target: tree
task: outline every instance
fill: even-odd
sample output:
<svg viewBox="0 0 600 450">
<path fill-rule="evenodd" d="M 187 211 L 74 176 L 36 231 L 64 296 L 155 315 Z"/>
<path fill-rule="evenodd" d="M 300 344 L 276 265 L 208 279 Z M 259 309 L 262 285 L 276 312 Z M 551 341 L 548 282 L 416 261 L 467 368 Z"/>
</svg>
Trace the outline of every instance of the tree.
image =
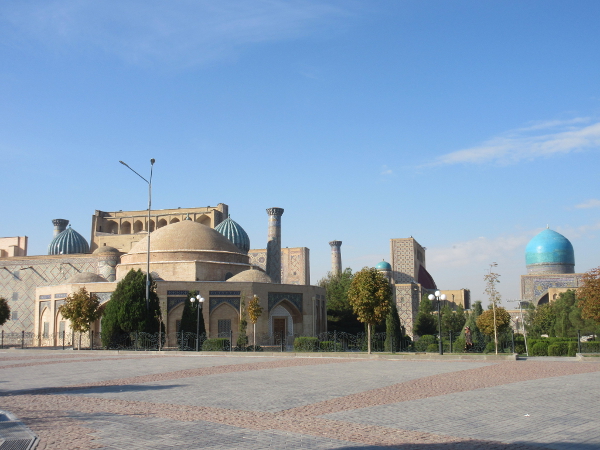
<svg viewBox="0 0 600 450">
<path fill-rule="evenodd" d="M 2 297 L 0 297 L 0 326 L 2 326 L 10 317 L 10 307 L 6 299 Z"/>
<path fill-rule="evenodd" d="M 333 331 L 353 333 L 357 333 L 363 330 L 363 326 L 354 313 L 351 305 L 348 300 L 348 291 L 354 276 L 351 268 L 347 268 L 340 274 L 336 274 L 329 272 L 326 277 L 319 281 L 318 285 L 326 289 L 327 311 L 328 330 Z"/>
<path fill-rule="evenodd" d="M 600 323 L 600 266 L 584 274 L 582 278 L 582 286 L 578 289 L 577 294 L 580 299 L 579 306 L 582 311 L 582 318 L 594 320 L 596 323 Z"/>
<path fill-rule="evenodd" d="M 239 350 L 245 350 L 248 344 L 248 337 L 246 333 L 247 329 L 247 317 L 245 303 L 242 298 L 240 309 L 240 318 L 238 332 L 239 330 L 238 338 L 236 344 Z"/>
<path fill-rule="evenodd" d="M 256 324 L 260 316 L 262 315 L 263 309 L 260 305 L 260 301 L 259 296 L 255 295 L 250 301 L 248 305 L 248 312 L 249 318 L 253 326 L 253 350 L 256 351 Z"/>
<path fill-rule="evenodd" d="M 197 329 L 200 336 L 205 332 L 205 327 L 202 306 L 198 300 L 191 302 L 191 299 L 197 297 L 199 291 L 193 290 L 189 292 L 184 304 L 180 326 L 180 330 L 187 332 L 196 333 Z M 200 320 L 198 323 L 198 317 L 199 316 Z M 201 311 L 197 311 L 199 307 Z"/>
<path fill-rule="evenodd" d="M 368 353 L 371 354 L 371 327 L 385 319 L 389 312 L 392 298 L 392 290 L 389 282 L 377 269 L 365 267 L 359 272 L 355 274 L 348 292 L 348 300 L 360 322 L 367 324 Z"/>
<path fill-rule="evenodd" d="M 540 336 L 544 334 L 553 335 L 555 320 L 555 314 L 551 304 L 543 304 L 536 307 L 531 306 L 528 312 L 528 321 L 530 324 L 528 332 L 536 336 Z"/>
<path fill-rule="evenodd" d="M 102 341 L 105 346 L 109 346 L 116 336 L 124 332 L 140 331 L 145 332 L 154 332 L 156 327 L 156 317 L 160 315 L 160 308 L 158 296 L 156 292 L 156 284 L 150 276 L 149 306 L 147 310 L 145 297 L 146 287 L 146 274 L 140 270 L 136 271 L 132 269 L 118 284 L 105 308 L 102 320 Z"/>
<path fill-rule="evenodd" d="M 476 322 L 479 330 L 486 335 L 490 336 L 510 330 L 510 323 L 511 317 L 504 307 L 496 307 L 495 311 L 492 309 L 487 310 L 478 317 Z M 494 322 L 494 316 L 495 318 L 495 325 Z"/>
<path fill-rule="evenodd" d="M 430 335 L 435 335 L 437 332 L 437 326 L 436 321 L 432 313 L 433 309 L 431 301 L 429 299 L 427 294 L 423 294 L 419 307 L 419 311 L 413 327 L 414 334 L 419 336 Z"/>
<path fill-rule="evenodd" d="M 84 286 L 75 293 L 69 294 L 66 299 L 60 310 L 63 318 L 70 320 L 72 329 L 80 333 L 90 331 L 91 323 L 99 318 L 99 310 L 100 302 L 98 298 L 95 294 L 89 294 Z M 78 349 L 81 345 L 81 334 L 79 340 Z"/>
<path fill-rule="evenodd" d="M 492 267 L 497 266 L 497 263 L 492 263 L 488 274 L 484 275 L 484 279 L 486 283 L 486 287 L 485 292 L 489 297 L 490 303 L 493 313 L 493 318 L 492 323 L 494 327 L 494 331 L 495 353 L 498 354 L 498 330 L 496 326 L 497 322 L 496 318 L 496 314 L 497 306 L 500 300 L 500 293 L 497 291 L 496 286 L 500 281 L 499 280 L 500 274 L 491 271 Z M 482 332 L 484 331 L 479 327 Z"/>
<path fill-rule="evenodd" d="M 404 328 L 401 324 L 397 308 L 395 302 L 391 300 L 390 310 L 386 318 L 386 338 L 384 346 L 387 351 L 393 352 L 401 349 L 401 345 L 404 335 Z"/>
</svg>

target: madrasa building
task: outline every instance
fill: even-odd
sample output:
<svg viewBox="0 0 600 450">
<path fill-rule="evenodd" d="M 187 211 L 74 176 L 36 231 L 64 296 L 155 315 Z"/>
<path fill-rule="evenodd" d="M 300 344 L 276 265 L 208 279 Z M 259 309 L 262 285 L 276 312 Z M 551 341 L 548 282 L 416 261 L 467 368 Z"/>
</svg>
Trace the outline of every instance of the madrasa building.
<svg viewBox="0 0 600 450">
<path fill-rule="evenodd" d="M 530 240 L 525 249 L 525 255 L 527 274 L 521 276 L 521 299 L 531 303 L 536 306 L 549 303 L 557 299 L 559 294 L 570 289 L 576 289 L 581 285 L 583 273 L 575 273 L 575 259 L 573 246 L 569 240 L 562 234 L 547 228 Z"/>
<path fill-rule="evenodd" d="M 0 238 L 0 295 L 8 300 L 11 310 L 11 319 L 0 328 L 6 332 L 27 332 L 36 336 L 41 345 L 56 345 L 62 332 L 70 335 L 69 322 L 62 317 L 60 309 L 68 295 L 83 287 L 98 296 L 102 305 L 108 301 L 118 282 L 132 269 L 146 271 L 148 256 L 150 260 L 150 271 L 156 284 L 167 335 L 167 346 L 174 346 L 184 303 L 190 291 L 196 290 L 205 300 L 203 312 L 208 337 L 216 337 L 221 333 L 233 332 L 233 340 L 237 339 L 241 304 L 257 295 L 264 311 L 256 325 L 257 335 L 262 337 L 287 336 L 288 343 L 293 335 L 315 335 L 326 330 L 325 288 L 310 285 L 309 248 L 281 248 L 281 226 L 282 208 L 269 208 L 266 249 L 251 249 L 249 237 L 243 228 L 229 217 L 227 205 L 220 204 L 216 207 L 158 210 L 153 210 L 149 221 L 147 211 L 95 212 L 92 218 L 92 230 L 90 244 L 63 219 L 53 219 L 55 235 L 49 245 L 47 255 L 27 256 L 27 238 Z M 91 328 L 96 332 L 101 331 L 99 321 Z M 148 232 L 151 247 L 148 252 Z"/>
</svg>

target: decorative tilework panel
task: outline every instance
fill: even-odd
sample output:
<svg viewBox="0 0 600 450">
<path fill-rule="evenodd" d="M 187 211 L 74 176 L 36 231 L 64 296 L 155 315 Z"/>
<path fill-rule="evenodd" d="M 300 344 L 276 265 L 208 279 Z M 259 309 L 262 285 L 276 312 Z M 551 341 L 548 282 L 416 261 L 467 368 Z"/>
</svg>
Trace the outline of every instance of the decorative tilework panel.
<svg viewBox="0 0 600 450">
<path fill-rule="evenodd" d="M 60 293 L 58 294 L 54 294 L 54 298 L 56 299 L 65 298 L 69 295 L 66 293 Z"/>
<path fill-rule="evenodd" d="M 41 300 L 51 299 L 53 297 L 49 294 L 47 295 L 40 295 L 39 298 Z"/>
<path fill-rule="evenodd" d="M 103 304 L 110 300 L 110 298 L 112 294 L 111 292 L 94 292 L 94 293 L 98 298 L 100 302 L 100 304 Z"/>
<path fill-rule="evenodd" d="M 167 293 L 168 296 L 187 296 L 189 293 L 189 291 L 185 290 L 168 290 Z"/>
<path fill-rule="evenodd" d="M 242 291 L 209 291 L 209 295 L 220 296 L 240 296 L 241 292 Z"/>
<path fill-rule="evenodd" d="M 287 300 L 290 302 L 302 313 L 303 309 L 303 294 L 299 293 L 276 293 L 268 292 L 268 311 L 270 312 L 276 304 L 283 300 Z"/>
<path fill-rule="evenodd" d="M 238 312 L 240 308 L 240 298 L 230 297 L 209 297 L 209 314 L 220 305 L 223 303 L 227 303 L 234 307 Z"/>
<path fill-rule="evenodd" d="M 185 301 L 188 297 L 167 297 L 167 312 L 169 312 L 174 308 Z"/>
</svg>

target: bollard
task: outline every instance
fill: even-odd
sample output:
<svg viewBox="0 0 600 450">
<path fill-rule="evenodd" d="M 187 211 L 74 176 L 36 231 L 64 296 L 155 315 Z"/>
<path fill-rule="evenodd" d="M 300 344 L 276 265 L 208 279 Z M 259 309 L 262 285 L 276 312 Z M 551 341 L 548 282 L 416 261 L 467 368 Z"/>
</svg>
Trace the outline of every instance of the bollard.
<svg viewBox="0 0 600 450">
<path fill-rule="evenodd" d="M 514 334 L 514 330 L 512 330 L 512 352 L 514 355 L 515 351 L 515 345 Z"/>
<path fill-rule="evenodd" d="M 22 338 L 21 347 L 23 350 L 24 346 L 24 335 L 25 333 L 23 329 L 22 334 Z"/>
<path fill-rule="evenodd" d="M 90 340 L 90 346 L 91 350 L 94 350 L 94 331 L 92 330 L 90 330 L 91 335 Z"/>
<path fill-rule="evenodd" d="M 1 341 L 0 348 L 3 348 L 4 336 L 4 330 L 2 330 L 1 333 Z"/>
<path fill-rule="evenodd" d="M 233 349 L 233 332 L 234 331 L 230 330 L 230 347 L 229 351 L 231 352 Z"/>
<path fill-rule="evenodd" d="M 65 330 L 63 330 L 62 335 L 62 350 L 65 350 Z"/>
<path fill-rule="evenodd" d="M 281 342 L 281 352 L 284 352 L 284 332 L 282 332 L 284 331 L 280 332 Z"/>
<path fill-rule="evenodd" d="M 185 331 L 181 330 L 180 347 L 180 351 L 183 351 L 184 347 L 184 332 Z"/>
<path fill-rule="evenodd" d="M 581 345 L 581 335 L 580 330 L 577 331 L 577 335 L 578 353 L 582 354 Z"/>
</svg>

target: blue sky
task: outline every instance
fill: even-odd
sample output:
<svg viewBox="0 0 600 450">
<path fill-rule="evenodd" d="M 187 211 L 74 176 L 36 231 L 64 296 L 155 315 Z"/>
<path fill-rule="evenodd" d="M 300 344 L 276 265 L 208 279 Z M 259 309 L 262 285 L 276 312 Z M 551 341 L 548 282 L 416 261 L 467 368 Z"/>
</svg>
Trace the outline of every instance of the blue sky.
<svg viewBox="0 0 600 450">
<path fill-rule="evenodd" d="M 229 204 L 232 217 L 248 231 L 254 249 L 264 247 L 267 235 L 267 207 L 284 207 L 282 245 L 310 247 L 313 283 L 330 270 L 330 239 L 342 240 L 343 264 L 357 270 L 389 257 L 389 238 L 414 236 L 427 250 L 427 267 L 441 289 L 471 288 L 473 300 L 483 299 L 483 277 L 490 263 L 497 262 L 504 300 L 519 298 L 519 275 L 525 274 L 524 249 L 527 242 L 547 225 L 569 238 L 575 247 L 577 272 L 600 266 L 600 196 L 598 170 L 600 139 L 600 26 L 600 1 L 278 1 L 37 1 L 7 0 L 0 5 L 0 137 L 2 208 L 1 236 L 29 235 L 29 254 L 44 254 L 52 235 L 52 218 L 65 218 L 89 240 L 93 210 L 145 209 L 148 201 L 145 184 L 117 162 L 122 159 L 144 175 L 149 171 L 149 159 L 154 157 L 153 209 Z"/>
</svg>

